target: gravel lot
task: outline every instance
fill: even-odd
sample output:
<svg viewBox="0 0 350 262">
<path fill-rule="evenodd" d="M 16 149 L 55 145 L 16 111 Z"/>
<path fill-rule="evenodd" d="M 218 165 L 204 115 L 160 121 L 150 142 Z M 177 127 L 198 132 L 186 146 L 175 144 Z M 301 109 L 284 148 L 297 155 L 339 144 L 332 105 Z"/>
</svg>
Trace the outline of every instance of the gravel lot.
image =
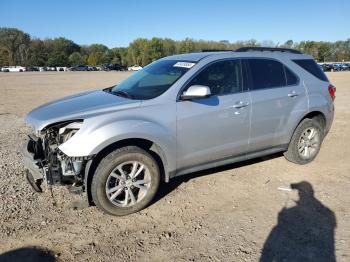
<svg viewBox="0 0 350 262">
<path fill-rule="evenodd" d="M 55 187 L 51 193 L 47 191 L 41 194 L 32 193 L 24 178 L 24 170 L 21 165 L 18 149 L 30 128 L 24 124 L 23 117 L 31 109 L 52 99 L 80 91 L 110 86 L 130 74 L 126 72 L 28 72 L 24 73 L 0 73 L 0 218 L 0 255 L 0 262 L 10 258 L 18 260 L 31 256 L 33 261 L 39 261 L 40 252 L 33 249 L 21 250 L 11 254 L 6 252 L 25 247 L 39 247 L 48 252 L 46 256 L 60 261 L 257 261 L 261 256 L 263 247 L 267 242 L 282 253 L 294 252 L 296 256 L 304 254 L 310 243 L 317 243 L 312 247 L 320 250 L 319 257 L 309 257 L 310 261 L 323 261 L 325 257 L 322 252 L 326 250 L 332 252 L 332 244 L 338 261 L 350 261 L 350 138 L 350 114 L 349 110 L 350 92 L 350 72 L 328 73 L 329 78 L 337 88 L 336 114 L 332 129 L 326 138 L 319 155 L 313 163 L 305 166 L 298 166 L 288 162 L 279 155 L 205 171 L 178 178 L 162 186 L 160 194 L 152 205 L 139 213 L 124 217 L 114 217 L 102 214 L 96 207 L 85 207 L 83 196 L 69 194 L 65 188 Z M 300 200 L 296 190 L 290 191 L 278 189 L 303 180 L 311 184 L 316 195 L 304 194 Z"/>
</svg>

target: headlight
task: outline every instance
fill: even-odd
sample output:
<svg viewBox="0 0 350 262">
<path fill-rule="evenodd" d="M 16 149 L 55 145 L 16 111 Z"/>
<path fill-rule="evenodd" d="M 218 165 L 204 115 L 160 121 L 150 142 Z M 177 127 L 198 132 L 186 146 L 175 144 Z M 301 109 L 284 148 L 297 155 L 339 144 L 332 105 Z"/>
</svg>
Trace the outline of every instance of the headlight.
<svg viewBox="0 0 350 262">
<path fill-rule="evenodd" d="M 83 123 L 84 122 L 71 122 L 63 127 L 59 128 L 58 137 L 59 135 L 59 143 L 61 144 L 65 142 L 71 138 L 74 134 L 78 132 L 78 130 L 82 127 Z"/>
</svg>

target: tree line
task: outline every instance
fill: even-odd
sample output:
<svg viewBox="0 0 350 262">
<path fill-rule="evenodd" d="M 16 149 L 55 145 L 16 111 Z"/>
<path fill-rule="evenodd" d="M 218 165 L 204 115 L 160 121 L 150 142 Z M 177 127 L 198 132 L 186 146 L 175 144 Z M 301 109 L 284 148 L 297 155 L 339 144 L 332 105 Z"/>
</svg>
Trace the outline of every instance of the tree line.
<svg viewBox="0 0 350 262">
<path fill-rule="evenodd" d="M 79 45 L 68 39 L 61 37 L 50 39 L 45 39 L 33 38 L 28 34 L 16 28 L 0 28 L 0 66 L 16 65 L 27 66 L 73 66 L 85 64 L 92 66 L 97 66 L 105 64 L 139 65 L 144 66 L 162 57 L 182 53 L 186 53 L 204 50 L 233 50 L 245 46 L 264 46 L 273 47 L 278 45 L 270 41 L 259 42 L 254 40 L 230 42 L 226 40 L 218 41 L 214 41 L 196 40 L 188 38 L 178 41 L 167 38 L 157 38 L 155 37 L 151 39 L 139 38 L 130 43 L 128 47 L 123 47 L 109 48 L 102 44 Z M 350 61 L 350 39 L 343 41 L 330 42 L 322 41 L 308 41 L 294 42 L 291 39 L 277 47 L 293 48 L 313 56 L 318 62 L 337 61 Z"/>
</svg>

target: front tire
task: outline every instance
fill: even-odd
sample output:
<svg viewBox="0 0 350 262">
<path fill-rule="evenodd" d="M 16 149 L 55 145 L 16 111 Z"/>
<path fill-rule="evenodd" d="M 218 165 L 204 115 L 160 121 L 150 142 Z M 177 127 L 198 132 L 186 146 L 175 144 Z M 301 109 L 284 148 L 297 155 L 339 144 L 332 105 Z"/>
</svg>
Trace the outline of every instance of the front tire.
<svg viewBox="0 0 350 262">
<path fill-rule="evenodd" d="M 324 131 L 322 127 L 318 121 L 314 119 L 307 119 L 302 120 L 294 132 L 287 151 L 283 154 L 288 161 L 301 165 L 306 164 L 312 162 L 316 157 L 320 149 L 324 136 Z"/>
<path fill-rule="evenodd" d="M 99 164 L 92 180 L 91 189 L 92 198 L 97 207 L 106 213 L 117 216 L 122 216 L 137 212 L 147 207 L 157 193 L 160 181 L 160 174 L 158 165 L 152 156 L 144 150 L 135 146 L 127 146 L 116 150 L 104 157 Z"/>
</svg>

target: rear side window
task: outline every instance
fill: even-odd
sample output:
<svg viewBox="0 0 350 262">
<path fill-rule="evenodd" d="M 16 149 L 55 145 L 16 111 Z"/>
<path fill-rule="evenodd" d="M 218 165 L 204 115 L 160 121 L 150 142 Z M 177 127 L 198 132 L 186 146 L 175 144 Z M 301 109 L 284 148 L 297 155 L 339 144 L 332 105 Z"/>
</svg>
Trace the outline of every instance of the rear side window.
<svg viewBox="0 0 350 262">
<path fill-rule="evenodd" d="M 251 88 L 254 90 L 269 88 L 286 86 L 286 80 L 285 76 L 284 65 L 278 61 L 265 59 L 249 59 L 247 60 L 250 69 L 253 87 Z"/>
<path fill-rule="evenodd" d="M 236 93 L 242 91 L 241 66 L 240 60 L 226 60 L 222 61 L 216 62 L 210 65 L 193 78 L 188 85 L 188 87 L 194 85 L 203 85 L 209 87 L 213 95 L 223 95 Z"/>
<path fill-rule="evenodd" d="M 313 59 L 299 59 L 297 60 L 291 60 L 295 63 L 313 75 L 319 79 L 323 81 L 327 81 L 328 83 L 328 80 L 326 76 L 319 66 L 316 63 Z"/>
<path fill-rule="evenodd" d="M 291 71 L 291 70 L 286 67 L 284 67 L 285 69 L 286 79 L 288 87 L 290 85 L 296 85 L 298 83 L 298 79 L 294 73 L 292 72 Z"/>
</svg>

